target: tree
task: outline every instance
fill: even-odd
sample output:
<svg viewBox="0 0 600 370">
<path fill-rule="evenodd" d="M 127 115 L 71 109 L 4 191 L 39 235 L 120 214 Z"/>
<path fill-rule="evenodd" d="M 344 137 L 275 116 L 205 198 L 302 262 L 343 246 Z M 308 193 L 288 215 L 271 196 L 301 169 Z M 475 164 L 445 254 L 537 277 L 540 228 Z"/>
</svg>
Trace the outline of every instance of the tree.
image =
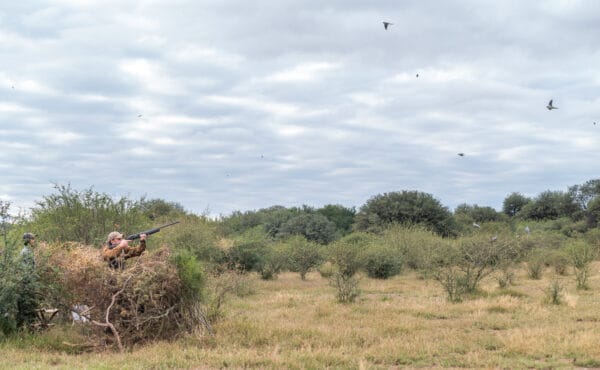
<svg viewBox="0 0 600 370">
<path fill-rule="evenodd" d="M 455 210 L 454 214 L 468 217 L 471 220 L 475 222 L 480 222 L 501 221 L 501 214 L 497 212 L 494 208 L 488 206 L 484 207 L 478 206 L 477 204 L 473 205 L 469 205 L 465 203 L 458 206 Z"/>
<path fill-rule="evenodd" d="M 336 231 L 335 224 L 319 213 L 308 213 L 292 217 L 281 226 L 277 235 L 278 238 L 286 238 L 292 235 L 303 235 L 307 240 L 323 244 L 327 244 L 336 239 Z"/>
<path fill-rule="evenodd" d="M 318 265 L 322 260 L 322 255 L 320 250 L 320 246 L 316 243 L 309 241 L 302 236 L 296 235 L 285 242 L 290 270 L 299 273 L 302 280 L 306 280 L 306 275 L 310 270 Z"/>
<path fill-rule="evenodd" d="M 513 217 L 517 215 L 523 208 L 527 204 L 532 200 L 517 192 L 513 192 L 508 196 L 505 199 L 503 203 L 503 211 L 507 216 Z"/>
<path fill-rule="evenodd" d="M 335 224 L 337 230 L 342 236 L 347 234 L 351 232 L 355 217 L 356 211 L 354 207 L 350 208 L 345 207 L 341 205 L 335 205 L 329 204 L 317 210 L 317 212 L 325 216 L 329 220 Z"/>
<path fill-rule="evenodd" d="M 414 191 L 402 191 L 400 192 L 393 192 L 375 196 L 369 199 L 360 209 L 356 217 L 355 228 L 360 231 L 379 231 L 392 224 L 419 224 L 427 226 L 439 234 L 444 236 L 448 236 L 454 234 L 454 224 L 452 216 L 449 210 L 430 194 Z"/>
<path fill-rule="evenodd" d="M 156 198 L 147 200 L 143 198 L 139 201 L 139 206 L 142 213 L 151 220 L 154 220 L 168 216 L 173 216 L 173 217 L 185 215 L 186 212 L 181 204 L 174 202 L 169 202 L 165 200 Z"/>
<path fill-rule="evenodd" d="M 581 209 L 586 210 L 590 202 L 595 198 L 600 195 L 600 179 L 594 179 L 586 182 L 582 185 L 576 185 L 569 187 L 568 191 L 572 196 L 575 202 L 579 205 Z"/>
<path fill-rule="evenodd" d="M 574 199 L 572 194 L 560 191 L 553 191 L 547 190 L 539 195 L 532 201 L 523 207 L 520 213 L 520 216 L 526 219 L 543 220 L 553 220 L 562 217 L 568 217 L 572 218 L 579 213 L 581 209 Z"/>
<path fill-rule="evenodd" d="M 80 191 L 72 189 L 70 185 L 61 185 L 55 184 L 55 188 L 59 193 L 44 196 L 43 200 L 36 202 L 36 206 L 32 210 L 31 227 L 39 232 L 45 240 L 68 241 L 76 241 L 86 244 L 101 243 L 109 232 L 115 230 L 142 230 L 150 226 L 148 220 L 140 210 L 139 202 L 134 201 L 124 197 L 114 199 L 109 195 L 95 191 L 92 187 Z"/>
</svg>

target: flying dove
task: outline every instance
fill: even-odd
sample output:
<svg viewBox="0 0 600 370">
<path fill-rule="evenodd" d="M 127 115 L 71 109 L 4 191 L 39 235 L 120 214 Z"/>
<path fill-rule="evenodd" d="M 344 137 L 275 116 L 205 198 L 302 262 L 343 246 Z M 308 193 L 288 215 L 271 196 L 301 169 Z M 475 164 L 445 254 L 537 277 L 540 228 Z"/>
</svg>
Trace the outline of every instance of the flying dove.
<svg viewBox="0 0 600 370">
<path fill-rule="evenodd" d="M 457 152 L 458 156 L 464 157 L 465 154 L 461 152 L 462 153 L 458 153 Z"/>
<path fill-rule="evenodd" d="M 386 30 L 389 28 L 387 27 L 392 25 L 394 24 L 389 22 L 383 21 L 384 29 Z"/>
<path fill-rule="evenodd" d="M 558 107 L 553 106 L 553 100 L 551 99 L 548 104 L 546 108 L 549 110 L 556 109 L 558 109 Z"/>
<path fill-rule="evenodd" d="M 478 228 L 482 227 L 478 224 L 474 222 L 472 225 L 474 226 L 472 227 Z"/>
</svg>

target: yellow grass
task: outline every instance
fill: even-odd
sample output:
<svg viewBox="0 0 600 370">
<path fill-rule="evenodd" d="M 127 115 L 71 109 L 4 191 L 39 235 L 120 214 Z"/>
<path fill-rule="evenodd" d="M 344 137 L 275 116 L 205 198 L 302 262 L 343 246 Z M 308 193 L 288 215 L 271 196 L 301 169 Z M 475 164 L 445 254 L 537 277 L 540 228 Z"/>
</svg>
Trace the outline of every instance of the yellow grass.
<svg viewBox="0 0 600 370">
<path fill-rule="evenodd" d="M 306 281 L 301 281 L 298 274 L 286 273 L 274 281 L 263 281 L 253 276 L 256 294 L 230 298 L 225 307 L 225 317 L 215 325 L 216 337 L 189 337 L 173 342 L 162 342 L 131 350 L 123 354 L 109 352 L 71 355 L 22 347 L 12 341 L 0 346 L 3 357 L 0 367 L 14 369 L 59 368 L 137 369 L 160 368 L 270 368 L 313 369 L 328 368 L 351 369 L 428 368 L 549 368 L 600 367 L 600 262 L 592 266 L 589 291 L 577 291 L 573 275 L 558 277 L 547 269 L 542 280 L 529 280 L 524 270 L 517 272 L 516 285 L 504 291 L 498 290 L 495 278 L 483 281 L 481 295 L 457 304 L 447 302 L 443 290 L 435 281 L 420 279 L 417 273 L 409 272 L 385 281 L 362 278 L 360 285 L 362 293 L 356 303 L 344 305 L 335 302 L 334 289 L 316 273 L 309 274 Z M 565 288 L 562 305 L 545 304 L 546 290 L 557 277 Z"/>
</svg>

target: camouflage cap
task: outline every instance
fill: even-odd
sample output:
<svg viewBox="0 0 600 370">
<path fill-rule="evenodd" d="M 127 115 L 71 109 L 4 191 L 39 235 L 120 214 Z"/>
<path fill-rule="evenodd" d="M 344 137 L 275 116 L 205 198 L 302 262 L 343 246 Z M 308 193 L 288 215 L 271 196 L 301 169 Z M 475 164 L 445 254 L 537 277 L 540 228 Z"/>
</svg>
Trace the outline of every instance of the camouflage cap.
<svg viewBox="0 0 600 370">
<path fill-rule="evenodd" d="M 112 231 L 114 232 L 109 233 L 107 239 L 107 243 L 108 243 L 112 242 L 110 241 L 116 238 L 123 238 L 123 234 L 120 233 L 116 231 Z"/>
<path fill-rule="evenodd" d="M 35 234 L 34 234 L 30 232 L 25 232 L 22 237 L 24 241 L 28 241 L 36 238 Z"/>
</svg>

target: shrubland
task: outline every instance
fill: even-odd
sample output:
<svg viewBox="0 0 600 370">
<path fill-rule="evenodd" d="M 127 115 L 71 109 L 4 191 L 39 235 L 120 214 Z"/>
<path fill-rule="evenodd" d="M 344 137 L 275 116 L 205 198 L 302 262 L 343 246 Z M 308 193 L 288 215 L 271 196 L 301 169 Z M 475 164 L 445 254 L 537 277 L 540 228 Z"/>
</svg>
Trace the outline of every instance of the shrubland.
<svg viewBox="0 0 600 370">
<path fill-rule="evenodd" d="M 534 327 L 535 314 L 538 320 L 557 319 L 546 303 L 574 318 L 591 316 L 587 303 L 573 304 L 598 294 L 596 267 L 600 242 L 598 225 L 599 181 L 593 180 L 565 191 L 547 191 L 530 198 L 514 192 L 506 198 L 501 212 L 485 206 L 462 204 L 451 212 L 431 195 L 411 190 L 374 196 L 357 210 L 332 204 L 320 208 L 275 206 L 255 211 L 238 212 L 216 219 L 187 212 L 181 205 L 164 200 L 115 198 L 91 189 L 77 190 L 56 184 L 55 193 L 42 198 L 28 215 L 10 215 L 8 202 L 0 202 L 2 239 L 0 265 L 0 336 L 9 350 L 19 352 L 16 340 L 46 349 L 81 354 L 89 349 L 68 344 L 102 342 L 106 350 L 120 347 L 104 326 L 71 326 L 69 311 L 74 304 L 87 303 L 96 322 L 113 324 L 123 340 L 121 350 L 139 354 L 155 340 L 179 343 L 183 349 L 190 340 L 207 351 L 207 355 L 191 355 L 216 367 L 260 367 L 297 366 L 307 361 L 317 367 L 361 367 L 362 363 L 334 353 L 334 349 L 348 351 L 365 346 L 370 350 L 359 361 L 375 368 L 421 363 L 425 366 L 491 366 L 487 351 L 499 351 L 510 358 L 503 363 L 509 367 L 535 363 L 526 349 L 514 346 L 510 335 L 470 336 L 459 329 L 473 305 L 483 307 L 477 313 L 478 325 L 486 330 L 523 330 L 522 325 Z M 44 244 L 37 249 L 37 305 L 61 309 L 55 327 L 33 334 L 18 317 L 19 283 L 23 277 L 18 269 L 20 235 L 27 230 L 36 233 Z M 150 236 L 148 252 L 137 262 L 130 261 L 124 271 L 108 271 L 98 254 L 107 233 L 114 230 L 129 234 L 177 220 L 181 223 Z M 429 336 L 476 357 L 462 361 L 420 334 L 419 327 L 428 329 L 433 319 L 447 323 L 446 331 L 458 336 L 451 344 L 432 330 Z M 573 353 L 600 362 L 595 351 L 568 349 L 551 342 L 562 351 L 559 359 L 544 362 L 559 365 Z M 399 348 L 391 342 L 398 334 L 384 326 L 403 332 L 418 352 Z M 242 362 L 226 352 L 229 345 L 237 351 L 274 351 L 262 362 L 248 353 L 237 353 Z M 367 313 L 387 323 L 371 331 L 360 324 Z M 359 327 L 358 334 L 339 327 L 338 319 Z M 324 348 L 316 354 L 294 349 L 296 345 Z M 287 322 L 299 319 L 291 313 L 313 319 L 298 326 Z M 325 328 L 345 334 L 336 341 L 325 334 Z M 414 311 L 409 325 L 401 329 L 401 318 Z M 515 325 L 503 319 L 504 312 L 520 318 Z M 49 337 L 62 338 L 61 344 L 45 347 Z M 113 311 L 106 311 L 120 289 Z M 544 326 L 545 333 L 556 333 L 555 328 Z M 375 338 L 391 338 L 387 344 Z M 561 319 L 565 329 L 573 326 Z M 186 368 L 190 363 L 174 363 Z"/>
</svg>

